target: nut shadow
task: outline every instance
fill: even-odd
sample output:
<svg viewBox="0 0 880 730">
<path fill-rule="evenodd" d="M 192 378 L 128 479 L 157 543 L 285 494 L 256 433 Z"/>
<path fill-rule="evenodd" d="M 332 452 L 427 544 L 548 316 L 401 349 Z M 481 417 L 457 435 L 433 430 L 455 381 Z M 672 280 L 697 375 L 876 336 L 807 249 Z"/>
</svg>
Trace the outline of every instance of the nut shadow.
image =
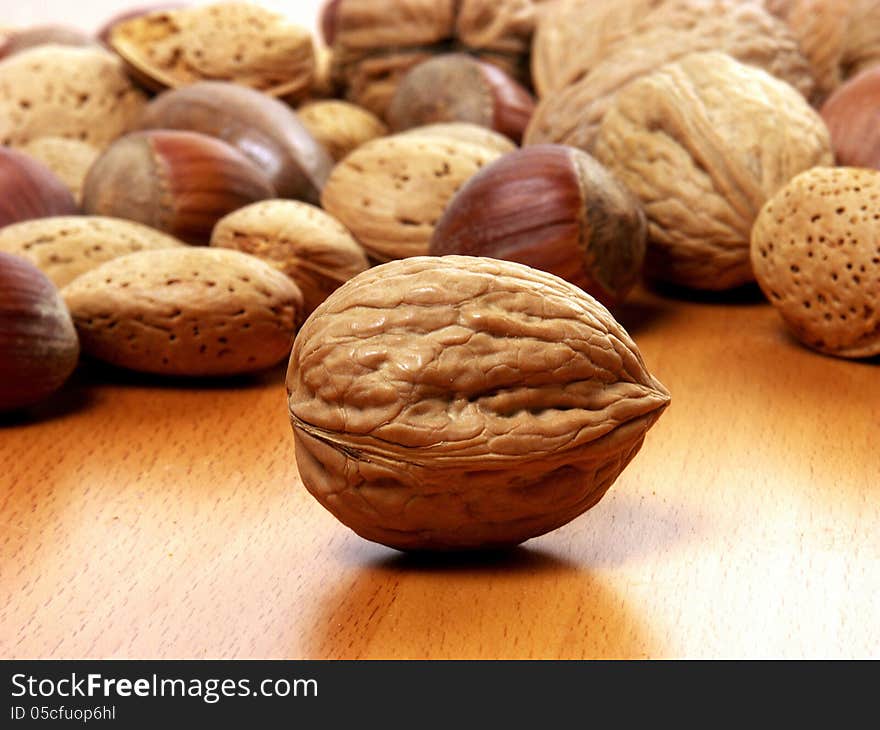
<svg viewBox="0 0 880 730">
<path fill-rule="evenodd" d="M 647 291 L 663 299 L 700 304 L 715 305 L 722 305 L 758 306 L 769 305 L 766 298 L 758 285 L 754 283 L 747 284 L 733 289 L 721 291 L 709 291 L 697 290 L 655 280 L 646 280 L 644 286 Z"/>
<path fill-rule="evenodd" d="M 311 631 L 300 639 L 306 657 L 326 659 L 469 659 L 626 658 L 645 657 L 653 654 L 651 634 L 642 621 L 599 576 L 549 551 L 532 546 L 484 553 L 399 554 L 374 546 L 356 546 L 349 541 L 350 548 L 341 556 L 344 562 L 356 562 L 351 579 L 334 586 L 316 600 Z"/>
<path fill-rule="evenodd" d="M 67 383 L 58 391 L 39 403 L 28 407 L 0 414 L 0 429 L 32 427 L 51 421 L 61 421 L 73 417 L 90 409 L 95 406 L 95 398 L 76 372 Z"/>
</svg>

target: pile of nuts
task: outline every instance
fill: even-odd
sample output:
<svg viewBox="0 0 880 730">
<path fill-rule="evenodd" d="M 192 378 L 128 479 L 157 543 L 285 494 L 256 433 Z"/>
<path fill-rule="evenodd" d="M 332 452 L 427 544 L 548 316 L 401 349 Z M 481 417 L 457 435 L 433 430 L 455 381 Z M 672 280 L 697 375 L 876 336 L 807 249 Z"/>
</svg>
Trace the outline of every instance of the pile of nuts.
<svg viewBox="0 0 880 730">
<path fill-rule="evenodd" d="M 869 358 L 880 353 L 880 0 L 328 0 L 322 13 L 322 39 L 254 3 L 237 2 L 143 9 L 112 19 L 93 37 L 60 25 L 6 31 L 0 50 L 0 411 L 19 411 L 60 390 L 82 354 L 132 371 L 193 378 L 238 375 L 270 368 L 288 358 L 288 405 L 301 481 L 324 506 L 361 536 L 401 549 L 471 549 L 515 544 L 557 528 L 595 505 L 636 453 L 671 399 L 611 312 L 642 281 L 713 291 L 757 284 L 803 344 L 831 356 Z"/>
</svg>

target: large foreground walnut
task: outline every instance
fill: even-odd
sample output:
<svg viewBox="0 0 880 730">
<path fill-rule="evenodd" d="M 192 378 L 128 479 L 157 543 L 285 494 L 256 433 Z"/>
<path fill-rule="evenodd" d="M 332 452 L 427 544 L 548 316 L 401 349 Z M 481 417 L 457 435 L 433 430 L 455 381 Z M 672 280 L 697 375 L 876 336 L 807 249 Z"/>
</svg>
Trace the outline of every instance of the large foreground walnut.
<svg viewBox="0 0 880 730">
<path fill-rule="evenodd" d="M 635 344 L 607 310 L 580 289 L 552 275 L 518 264 L 481 257 L 417 257 L 380 266 L 355 278 L 334 293 L 304 325 L 294 344 L 287 381 L 298 468 L 305 487 L 334 515 L 364 538 L 402 549 L 465 549 L 513 545 L 560 527 L 595 505 L 638 451 L 647 432 L 669 403 L 669 393 L 647 370 Z"/>
<path fill-rule="evenodd" d="M 820 117 L 792 87 L 756 68 L 743 65 L 723 53 L 691 54 L 630 84 L 617 95 L 614 105 L 605 116 L 596 143 L 596 155 L 643 203 L 649 226 L 646 275 L 692 288 L 718 290 L 734 287 L 754 280 L 748 254 L 751 227 L 764 202 L 795 175 L 814 166 L 832 164 L 829 134 Z"/>
<path fill-rule="evenodd" d="M 792 85 L 806 97 L 813 98 L 814 83 L 809 66 L 789 28 L 757 3 L 734 0 L 667 0 L 633 28 L 624 39 L 610 44 L 605 53 L 605 59 L 591 68 L 581 80 L 543 98 L 537 107 L 525 135 L 525 144 L 554 143 L 572 145 L 591 153 L 597 130 L 616 93 L 627 84 L 667 63 L 697 52 L 722 51 L 744 63 L 760 68 Z"/>
</svg>

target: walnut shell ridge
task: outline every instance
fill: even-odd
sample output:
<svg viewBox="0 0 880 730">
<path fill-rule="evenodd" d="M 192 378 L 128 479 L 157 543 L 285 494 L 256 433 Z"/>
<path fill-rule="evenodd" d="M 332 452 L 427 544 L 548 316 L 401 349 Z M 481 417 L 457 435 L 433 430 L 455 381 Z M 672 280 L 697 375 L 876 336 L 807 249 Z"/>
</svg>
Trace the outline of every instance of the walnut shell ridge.
<svg viewBox="0 0 880 730">
<path fill-rule="evenodd" d="M 762 71 L 719 53 L 690 55 L 637 80 L 621 91 L 602 123 L 595 149 L 596 157 L 642 201 L 648 220 L 648 245 L 645 270 L 648 277 L 698 289 L 723 290 L 753 281 L 749 255 L 749 241 L 753 222 L 767 199 L 794 176 L 816 165 L 827 165 L 833 162 L 828 131 L 820 116 L 794 88 Z"/>
<path fill-rule="evenodd" d="M 295 436 L 297 462 L 303 484 L 330 512 L 364 538 L 404 550 L 488 548 L 516 544 L 562 526 L 596 504 L 641 447 L 645 434 L 670 402 L 667 390 L 649 373 L 635 344 L 605 308 L 578 288 L 554 276 L 520 264 L 484 258 L 451 256 L 411 258 L 374 268 L 343 285 L 307 320 L 294 344 L 287 377 L 289 412 Z"/>
</svg>

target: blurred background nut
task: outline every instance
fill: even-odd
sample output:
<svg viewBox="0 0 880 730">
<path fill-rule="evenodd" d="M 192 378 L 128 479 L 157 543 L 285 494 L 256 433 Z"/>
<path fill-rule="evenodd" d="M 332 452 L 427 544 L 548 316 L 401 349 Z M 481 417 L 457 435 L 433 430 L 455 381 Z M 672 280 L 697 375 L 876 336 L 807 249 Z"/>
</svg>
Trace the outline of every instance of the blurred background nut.
<svg viewBox="0 0 880 730">
<path fill-rule="evenodd" d="M 298 108 L 296 113 L 301 122 L 318 142 L 326 149 L 334 161 L 338 162 L 359 146 L 373 139 L 384 136 L 388 133 L 388 128 L 380 119 L 367 110 L 345 101 L 329 99 L 310 102 Z"/>
<path fill-rule="evenodd" d="M 513 545 L 562 526 L 596 504 L 641 447 L 645 435 L 670 402 L 667 390 L 649 373 L 635 344 L 610 314 L 589 295 L 557 277 L 515 263 L 482 258 L 453 256 L 412 258 L 371 269 L 337 290 L 306 322 L 295 341 L 287 375 L 288 405 L 296 443 L 296 459 L 303 484 L 327 510 L 364 538 L 404 550 L 476 549 Z"/>
<path fill-rule="evenodd" d="M 93 216 L 53 216 L 20 222 L 0 229 L 0 250 L 25 258 L 39 268 L 60 289 L 80 275 L 114 258 L 143 250 L 170 248 L 183 245 L 177 239 L 138 223 L 122 219 Z"/>
<path fill-rule="evenodd" d="M 548 145 L 530 147 L 510 153 L 489 165 L 468 181 L 450 203 L 437 225 L 429 248 L 432 255 L 459 254 L 490 257 L 515 261 L 552 273 L 580 287 L 607 305 L 621 301 L 640 278 L 645 252 L 646 222 L 640 204 L 602 165 L 585 153 L 573 148 Z"/>
<path fill-rule="evenodd" d="M 0 59 L 6 58 L 27 49 L 43 45 L 62 45 L 78 47 L 96 45 L 96 40 L 92 36 L 77 28 L 71 26 L 58 24 L 47 24 L 25 28 L 9 33 L 4 39 L 0 40 Z"/>
<path fill-rule="evenodd" d="M 537 106 L 525 136 L 525 144 L 558 143 L 578 147 L 592 153 L 598 128 L 616 93 L 632 81 L 668 63 L 695 52 L 721 51 L 748 65 L 760 68 L 792 85 L 808 99 L 814 99 L 815 85 L 809 66 L 789 28 L 782 22 L 768 13 L 759 3 L 736 0 L 667 0 L 642 18 L 624 38 L 610 44 L 601 60 L 579 80 L 543 98 Z"/>
<path fill-rule="evenodd" d="M 519 143 L 534 109 L 534 100 L 528 91 L 497 67 L 477 60 L 465 54 L 445 54 L 437 56 L 414 67 L 401 80 L 390 103 L 387 115 L 391 127 L 398 131 L 434 123 L 462 121 L 493 129 Z"/>
<path fill-rule="evenodd" d="M 284 16 L 270 11 L 255 3 L 226 2 L 151 12 L 113 24 L 109 34 L 109 44 L 133 70 L 139 78 L 155 91 L 183 86 L 202 80 L 225 80 L 254 88 L 274 96 L 298 99 L 308 95 L 314 78 L 315 56 L 311 33 L 306 29 L 288 22 Z"/>
<path fill-rule="evenodd" d="M 279 196 L 317 202 L 333 162 L 325 149 L 317 142 L 291 109 L 284 103 L 252 89 L 233 83 L 208 81 L 196 83 L 162 93 L 148 104 L 140 121 L 141 129 L 171 129 L 186 130 L 214 136 L 235 147 L 265 173 Z"/>
<path fill-rule="evenodd" d="M 0 147 L 0 228 L 15 222 L 55 215 L 69 215 L 79 211 L 72 194 L 65 184 L 50 170 L 43 164 L 23 153 L 6 147 Z"/>
<path fill-rule="evenodd" d="M 78 140 L 61 137 L 40 137 L 22 145 L 21 150 L 47 166 L 69 188 L 77 203 L 81 202 L 83 185 L 88 171 L 100 153 L 98 149 L 87 143 Z"/>
<path fill-rule="evenodd" d="M 839 165 L 880 169 L 880 66 L 867 70 L 840 86 L 822 107 L 821 114 L 829 129 L 836 160 Z"/>
<path fill-rule="evenodd" d="M 70 315 L 55 286 L 32 263 L 18 257 L 0 251 L 0 412 L 15 410 L 36 404 L 51 395 L 67 381 L 75 368 L 79 357 L 79 344 Z"/>
<path fill-rule="evenodd" d="M 218 222 L 212 234 L 211 246 L 234 249 L 259 257 L 284 273 L 296 282 L 303 294 L 305 316 L 309 314 L 340 286 L 369 267 L 365 252 L 341 223 L 320 209 L 297 201 L 270 200 L 252 204 L 230 214 Z"/>
<path fill-rule="evenodd" d="M 187 6 L 187 2 L 156 2 L 158 3 L 145 4 L 129 8 L 113 15 L 105 20 L 100 26 L 95 34 L 96 38 L 104 45 L 109 48 L 110 35 L 114 27 L 123 22 L 131 20 L 150 13 L 172 10 L 176 10 Z"/>
<path fill-rule="evenodd" d="M 133 220 L 165 232 L 191 244 L 207 244 L 215 223 L 230 212 L 254 202 L 275 197 L 275 193 L 266 175 L 237 149 L 216 138 L 188 131 L 153 130 L 128 134 L 110 146 L 92 166 L 85 181 L 83 196 L 83 208 L 85 213 Z"/>
<path fill-rule="evenodd" d="M 111 260 L 75 279 L 62 290 L 78 330 L 85 353 L 116 366 L 146 373 L 185 376 L 222 376 L 256 372 L 277 364 L 289 354 L 295 328 L 302 314 L 302 294 L 292 280 L 258 258 L 235 251 L 185 247 L 143 251 Z"/>
<path fill-rule="evenodd" d="M 17 54 L 0 63 L 0 143 L 18 148 L 42 137 L 61 137 L 86 143 L 100 150 L 134 127 L 146 101 L 144 95 L 135 88 L 116 57 L 99 48 L 78 48 L 49 45 L 37 47 Z"/>
<path fill-rule="evenodd" d="M 348 228 L 373 260 L 382 261 L 426 254 L 434 228 L 448 203 L 463 184 L 481 168 L 502 154 L 494 148 L 441 135 L 425 136 L 407 133 L 373 140 L 357 149 L 335 167 L 322 193 L 322 206 Z"/>
<path fill-rule="evenodd" d="M 347 99 L 363 106 L 383 119 L 399 81 L 411 68 L 435 55 L 455 51 L 468 52 L 499 67 L 521 82 L 528 81 L 527 62 L 534 23 L 534 3 L 530 0 L 334 0 L 326 5 L 322 17 L 324 39 L 333 51 L 333 75 Z"/>
<path fill-rule="evenodd" d="M 615 0 L 611 2 L 597 2 L 593 0 L 557 0 L 539 6 L 532 47 L 531 66 L 533 85 L 539 96 L 543 97 L 579 81 L 606 57 L 614 44 L 624 39 L 651 10 L 662 4 L 665 0 Z"/>
<path fill-rule="evenodd" d="M 696 289 L 723 290 L 754 280 L 748 255 L 752 223 L 767 199 L 796 174 L 814 166 L 833 163 L 828 132 L 819 115 L 795 89 L 782 81 L 720 53 L 693 54 L 637 80 L 620 91 L 602 123 L 595 148 L 597 157 L 641 200 L 649 223 L 646 276 Z"/>
<path fill-rule="evenodd" d="M 843 82 L 880 61 L 880 0 L 764 0 L 767 8 L 786 22 L 791 28 L 811 66 L 816 79 L 820 98 L 824 98 L 833 91 Z"/>
<path fill-rule="evenodd" d="M 817 167 L 796 177 L 767 203 L 756 220 L 752 235 L 751 256 L 758 283 L 791 330 L 804 344 L 825 354 L 853 358 L 874 357 L 880 352 L 880 172 L 866 169 Z"/>
</svg>

